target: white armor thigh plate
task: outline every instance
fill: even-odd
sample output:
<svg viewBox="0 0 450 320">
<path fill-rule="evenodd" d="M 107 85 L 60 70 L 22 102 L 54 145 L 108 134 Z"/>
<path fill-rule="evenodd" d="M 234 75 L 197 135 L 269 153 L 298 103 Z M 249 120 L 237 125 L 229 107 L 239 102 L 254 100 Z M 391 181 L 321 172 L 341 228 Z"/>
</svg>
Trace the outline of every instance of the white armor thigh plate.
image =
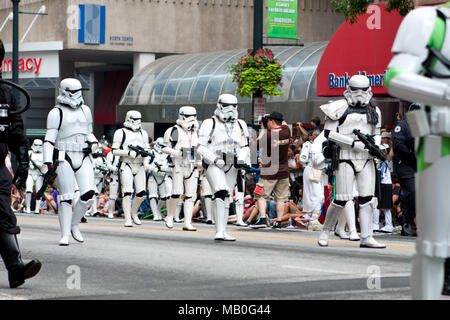
<svg viewBox="0 0 450 320">
<path fill-rule="evenodd" d="M 212 193 L 213 194 L 221 190 L 225 190 L 229 192 L 235 188 L 229 189 L 228 185 L 225 172 L 214 165 L 209 165 L 207 170 L 206 171 L 206 176 L 210 185 Z"/>
<path fill-rule="evenodd" d="M 30 175 L 28 175 L 26 181 L 26 192 L 30 192 L 29 193 L 33 191 L 34 181 L 32 176 Z"/>
<path fill-rule="evenodd" d="M 76 184 L 73 186 L 78 186 L 79 192 L 80 190 L 80 195 L 82 195 L 89 191 L 94 190 L 95 190 L 95 186 L 93 169 L 93 165 L 91 161 L 90 157 L 86 157 L 83 162 L 82 166 L 76 171 L 75 175 L 76 179 Z"/>
<path fill-rule="evenodd" d="M 352 160 L 356 173 L 356 177 L 354 171 L 350 164 L 343 162 L 339 163 L 339 168 L 336 173 L 336 200 L 347 201 L 352 200 L 354 196 L 354 185 L 356 180 L 358 193 L 360 197 L 374 196 L 375 190 L 375 170 L 373 160 Z"/>
<path fill-rule="evenodd" d="M 208 196 L 212 195 L 212 193 L 211 188 L 206 176 L 204 175 L 201 180 L 201 184 L 202 192 L 203 196 Z"/>
<path fill-rule="evenodd" d="M 159 190 L 158 185 L 156 181 L 153 176 L 150 176 L 148 180 L 148 186 L 149 194 L 149 198 L 158 198 L 158 193 Z"/>
<path fill-rule="evenodd" d="M 240 148 L 240 142 L 242 138 L 242 132 L 239 125 L 236 120 L 233 126 L 231 131 L 231 127 L 226 127 L 226 124 L 220 121 L 216 121 L 216 126 L 212 137 L 211 142 L 208 147 L 212 152 L 221 157 L 223 152 L 227 154 L 226 161 L 227 165 L 233 165 L 234 156 L 237 155 L 237 152 Z"/>
<path fill-rule="evenodd" d="M 118 185 L 119 187 L 118 180 L 118 175 L 112 174 L 110 176 L 111 181 L 109 184 L 109 197 L 111 200 L 115 200 L 117 199 L 118 191 Z"/>
</svg>

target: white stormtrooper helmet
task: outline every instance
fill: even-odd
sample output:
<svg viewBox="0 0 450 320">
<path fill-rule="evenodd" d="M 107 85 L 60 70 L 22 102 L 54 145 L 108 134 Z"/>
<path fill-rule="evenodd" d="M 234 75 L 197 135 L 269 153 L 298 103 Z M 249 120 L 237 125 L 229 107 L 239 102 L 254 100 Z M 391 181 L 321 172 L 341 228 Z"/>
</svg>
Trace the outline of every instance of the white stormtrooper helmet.
<svg viewBox="0 0 450 320">
<path fill-rule="evenodd" d="M 42 153 L 43 151 L 43 141 L 39 139 L 35 139 L 32 144 L 31 148 L 34 153 Z"/>
<path fill-rule="evenodd" d="M 82 91 L 83 89 L 79 80 L 72 78 L 68 78 L 61 81 L 59 91 L 59 95 L 57 98 L 57 102 L 60 104 L 67 105 L 73 108 L 80 107 L 84 102 L 82 95 Z"/>
<path fill-rule="evenodd" d="M 190 131 L 195 130 L 199 127 L 197 120 L 197 113 L 195 108 L 191 106 L 184 106 L 179 109 L 179 117 L 176 122 L 179 126 L 180 126 L 185 130 Z"/>
<path fill-rule="evenodd" d="M 137 111 L 133 110 L 131 110 L 127 112 L 124 124 L 123 125 L 127 128 L 135 132 L 140 130 L 141 128 L 141 119 L 142 121 L 141 113 Z"/>
<path fill-rule="evenodd" d="M 354 106 L 358 104 L 362 106 L 367 106 L 369 103 L 373 95 L 371 89 L 370 84 L 370 80 L 366 76 L 360 75 L 355 75 L 350 78 L 348 87 L 346 91 L 344 92 L 344 96 L 349 104 L 349 105 Z"/>
<path fill-rule="evenodd" d="M 236 96 L 235 96 L 231 94 L 223 94 L 219 96 L 216 107 L 215 113 L 214 113 L 221 121 L 226 122 L 235 122 L 238 117 L 238 110 L 237 112 L 238 102 Z"/>
<path fill-rule="evenodd" d="M 160 137 L 156 139 L 154 145 L 154 150 L 159 153 L 161 154 L 162 152 L 162 150 L 164 146 L 164 141 L 163 137 Z"/>
</svg>

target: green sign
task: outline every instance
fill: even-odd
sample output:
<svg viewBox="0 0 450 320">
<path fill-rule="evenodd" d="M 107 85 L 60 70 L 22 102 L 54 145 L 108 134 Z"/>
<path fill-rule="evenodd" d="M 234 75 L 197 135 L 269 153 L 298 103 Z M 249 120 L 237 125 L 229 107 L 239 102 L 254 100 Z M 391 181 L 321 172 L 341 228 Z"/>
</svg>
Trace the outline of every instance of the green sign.
<svg viewBox="0 0 450 320">
<path fill-rule="evenodd" d="M 268 11 L 267 15 L 268 19 L 267 28 L 267 37 L 272 38 L 297 39 L 297 8 L 298 0 L 268 0 Z"/>
</svg>

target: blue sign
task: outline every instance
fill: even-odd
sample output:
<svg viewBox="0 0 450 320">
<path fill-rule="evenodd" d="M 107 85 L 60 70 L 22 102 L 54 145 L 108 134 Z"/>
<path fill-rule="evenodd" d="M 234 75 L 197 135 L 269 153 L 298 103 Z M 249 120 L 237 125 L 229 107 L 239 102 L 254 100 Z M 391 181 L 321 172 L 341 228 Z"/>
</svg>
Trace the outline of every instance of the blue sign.
<svg viewBox="0 0 450 320">
<path fill-rule="evenodd" d="M 78 39 L 79 43 L 92 44 L 101 44 L 105 43 L 105 6 L 98 5 L 94 4 L 79 4 L 80 12 L 80 26 L 78 34 Z"/>
</svg>

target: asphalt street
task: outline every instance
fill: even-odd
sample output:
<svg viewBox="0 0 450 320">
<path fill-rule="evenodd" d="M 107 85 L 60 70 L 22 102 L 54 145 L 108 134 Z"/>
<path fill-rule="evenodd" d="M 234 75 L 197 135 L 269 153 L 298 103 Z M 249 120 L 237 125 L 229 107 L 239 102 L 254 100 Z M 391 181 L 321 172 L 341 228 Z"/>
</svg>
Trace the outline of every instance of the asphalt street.
<svg viewBox="0 0 450 320">
<path fill-rule="evenodd" d="M 293 229 L 273 230 L 269 228 L 255 230 L 228 224 L 228 232 L 238 239 L 234 242 L 220 242 L 214 240 L 214 226 L 198 223 L 193 224 L 199 229 L 195 232 L 182 231 L 182 224 L 176 224 L 173 230 L 167 229 L 163 222 L 143 221 L 142 227 L 124 228 L 122 219 L 88 218 L 88 223 L 79 225 L 86 241 L 81 244 L 72 239 L 68 247 L 57 246 L 60 234 L 57 215 L 32 215 L 18 214 L 18 223 L 22 230 L 18 237 L 24 262 L 34 258 L 40 259 L 43 265 L 41 272 L 18 289 L 9 289 L 6 271 L 2 263 L 0 270 L 0 299 L 61 299 L 138 300 L 142 299 L 159 300 L 192 300 L 311 299 L 387 299 L 410 299 L 410 285 L 411 259 L 415 249 L 414 239 L 394 235 L 376 234 L 376 239 L 387 244 L 387 249 L 368 249 L 359 247 L 359 243 L 341 240 L 331 235 L 329 247 L 323 248 L 317 245 L 318 232 Z"/>
</svg>

